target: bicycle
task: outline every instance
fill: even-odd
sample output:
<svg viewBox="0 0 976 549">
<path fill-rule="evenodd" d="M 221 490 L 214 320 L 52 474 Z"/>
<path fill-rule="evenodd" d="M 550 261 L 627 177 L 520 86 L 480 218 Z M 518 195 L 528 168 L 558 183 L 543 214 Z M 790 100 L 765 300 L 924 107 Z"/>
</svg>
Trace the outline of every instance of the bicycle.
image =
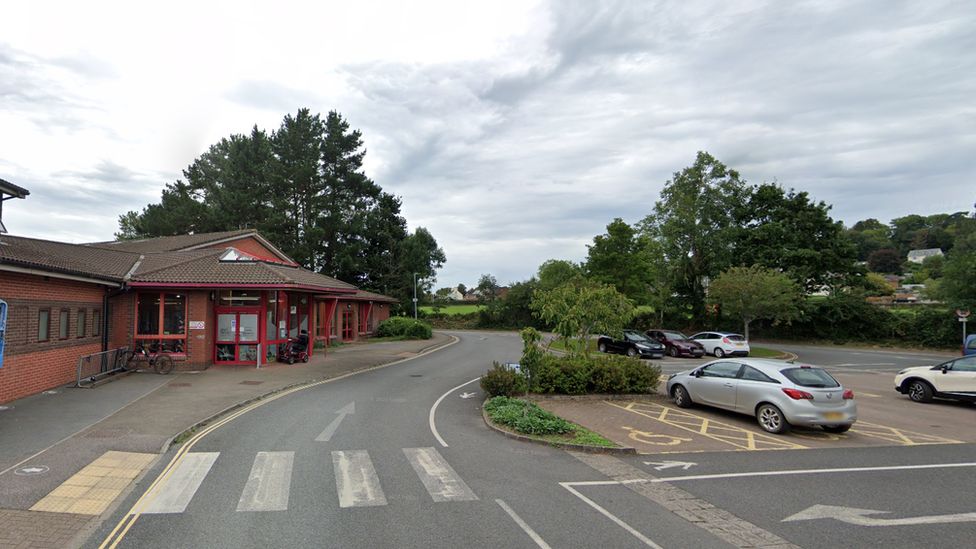
<svg viewBox="0 0 976 549">
<path fill-rule="evenodd" d="M 124 365 L 124 369 L 128 371 L 136 371 L 144 360 L 157 374 L 164 375 L 169 374 L 174 368 L 174 362 L 172 358 L 169 354 L 160 352 L 156 346 L 152 346 L 148 349 L 140 345 L 133 351 L 126 351 L 122 356 L 122 360 Z"/>
</svg>

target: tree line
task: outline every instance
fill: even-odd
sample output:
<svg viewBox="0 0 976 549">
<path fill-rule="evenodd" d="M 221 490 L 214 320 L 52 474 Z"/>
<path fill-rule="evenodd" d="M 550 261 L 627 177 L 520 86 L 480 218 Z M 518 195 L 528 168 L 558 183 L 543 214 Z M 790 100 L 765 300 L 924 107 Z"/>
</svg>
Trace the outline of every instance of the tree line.
<svg viewBox="0 0 976 549">
<path fill-rule="evenodd" d="M 427 290 L 436 272 L 447 259 L 430 231 L 420 226 L 411 233 L 401 212 L 402 198 L 385 191 L 364 173 L 363 163 L 366 152 L 360 130 L 353 130 L 340 114 L 332 110 L 324 117 L 301 108 L 295 115 L 285 115 L 279 127 L 269 133 L 254 126 L 249 134 L 234 134 L 215 143 L 183 170 L 183 178 L 166 185 L 158 202 L 120 216 L 117 238 L 130 239 L 255 228 L 303 267 L 367 289 L 399 298 L 404 305 L 412 298 L 414 272 L 420 280 L 421 290 Z"/>
<path fill-rule="evenodd" d="M 747 332 L 750 322 L 759 319 L 783 323 L 811 315 L 803 297 L 815 294 L 826 296 L 828 305 L 863 302 L 866 294 L 890 292 L 882 278 L 869 271 L 863 234 L 880 224 L 862 222 L 849 229 L 829 216 L 831 205 L 811 199 L 808 193 L 785 188 L 777 183 L 748 184 L 741 175 L 706 152 L 699 152 L 692 165 L 672 175 L 650 213 L 633 225 L 618 218 L 607 224 L 606 233 L 594 237 L 581 263 L 555 259 L 544 262 L 529 280 L 511 284 L 504 299 L 488 299 L 480 321 L 488 325 L 553 327 L 542 320 L 538 299 L 558 286 L 580 278 L 613 288 L 651 316 L 642 321 L 649 324 L 702 327 L 714 326 L 724 317 L 734 317 Z M 945 269 L 939 269 L 938 298 L 949 306 L 976 308 L 976 218 L 964 212 L 926 217 L 912 216 L 896 219 L 881 231 L 887 240 L 874 243 L 911 248 L 936 241 L 946 247 Z M 488 274 L 479 283 L 495 281 Z"/>
</svg>

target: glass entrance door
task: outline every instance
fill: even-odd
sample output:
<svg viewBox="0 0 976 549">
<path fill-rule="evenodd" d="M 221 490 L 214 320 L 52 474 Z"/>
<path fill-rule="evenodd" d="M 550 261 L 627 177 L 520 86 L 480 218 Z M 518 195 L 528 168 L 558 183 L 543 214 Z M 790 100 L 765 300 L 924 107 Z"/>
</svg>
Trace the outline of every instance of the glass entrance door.
<svg viewBox="0 0 976 549">
<path fill-rule="evenodd" d="M 214 363 L 237 364 L 252 364 L 257 362 L 257 346 L 260 340 L 259 329 L 260 310 L 217 310 L 217 330 Z"/>
</svg>

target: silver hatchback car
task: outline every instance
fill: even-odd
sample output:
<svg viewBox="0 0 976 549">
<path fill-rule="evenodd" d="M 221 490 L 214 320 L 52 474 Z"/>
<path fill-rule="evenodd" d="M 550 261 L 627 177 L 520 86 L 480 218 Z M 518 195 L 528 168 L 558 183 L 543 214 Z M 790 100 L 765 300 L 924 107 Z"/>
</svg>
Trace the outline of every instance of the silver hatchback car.
<svg viewBox="0 0 976 549">
<path fill-rule="evenodd" d="M 698 403 L 755 416 L 761 428 L 768 432 L 778 434 L 787 432 L 791 426 L 820 427 L 831 433 L 847 432 L 856 421 L 857 411 L 853 391 L 844 389 L 828 372 L 818 367 L 764 359 L 727 359 L 713 361 L 695 369 L 671 375 L 666 384 L 667 392 L 678 407 L 686 408 Z"/>
</svg>

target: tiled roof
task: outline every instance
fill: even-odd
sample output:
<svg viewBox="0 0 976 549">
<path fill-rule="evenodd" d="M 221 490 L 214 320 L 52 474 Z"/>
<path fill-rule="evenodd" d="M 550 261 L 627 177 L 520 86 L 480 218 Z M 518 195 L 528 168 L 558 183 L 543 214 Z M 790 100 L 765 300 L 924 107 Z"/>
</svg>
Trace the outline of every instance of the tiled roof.
<svg viewBox="0 0 976 549">
<path fill-rule="evenodd" d="M 389 303 L 397 302 L 398 300 L 389 296 L 362 290 L 358 290 L 354 297 L 357 299 L 374 301 L 391 302 Z"/>
<path fill-rule="evenodd" d="M 271 285 L 313 287 L 325 290 L 355 290 L 354 286 L 336 279 L 300 268 L 263 262 L 241 261 L 219 261 L 225 250 L 217 249 L 206 249 L 194 251 L 174 252 L 156 254 L 147 254 L 129 281 L 134 284 L 146 283 L 161 284 L 210 284 Z"/>
<path fill-rule="evenodd" d="M 120 282 L 126 274 L 139 258 L 138 254 L 123 251 L 93 248 L 81 245 L 5 235 L 0 238 L 0 263 L 35 269 L 51 271 L 109 281 Z"/>
<path fill-rule="evenodd" d="M 145 239 L 91 243 L 87 246 L 144 253 L 151 252 L 170 252 L 190 248 L 220 241 L 237 236 L 259 234 L 253 229 L 239 229 L 241 230 L 160 237 Z"/>
</svg>

